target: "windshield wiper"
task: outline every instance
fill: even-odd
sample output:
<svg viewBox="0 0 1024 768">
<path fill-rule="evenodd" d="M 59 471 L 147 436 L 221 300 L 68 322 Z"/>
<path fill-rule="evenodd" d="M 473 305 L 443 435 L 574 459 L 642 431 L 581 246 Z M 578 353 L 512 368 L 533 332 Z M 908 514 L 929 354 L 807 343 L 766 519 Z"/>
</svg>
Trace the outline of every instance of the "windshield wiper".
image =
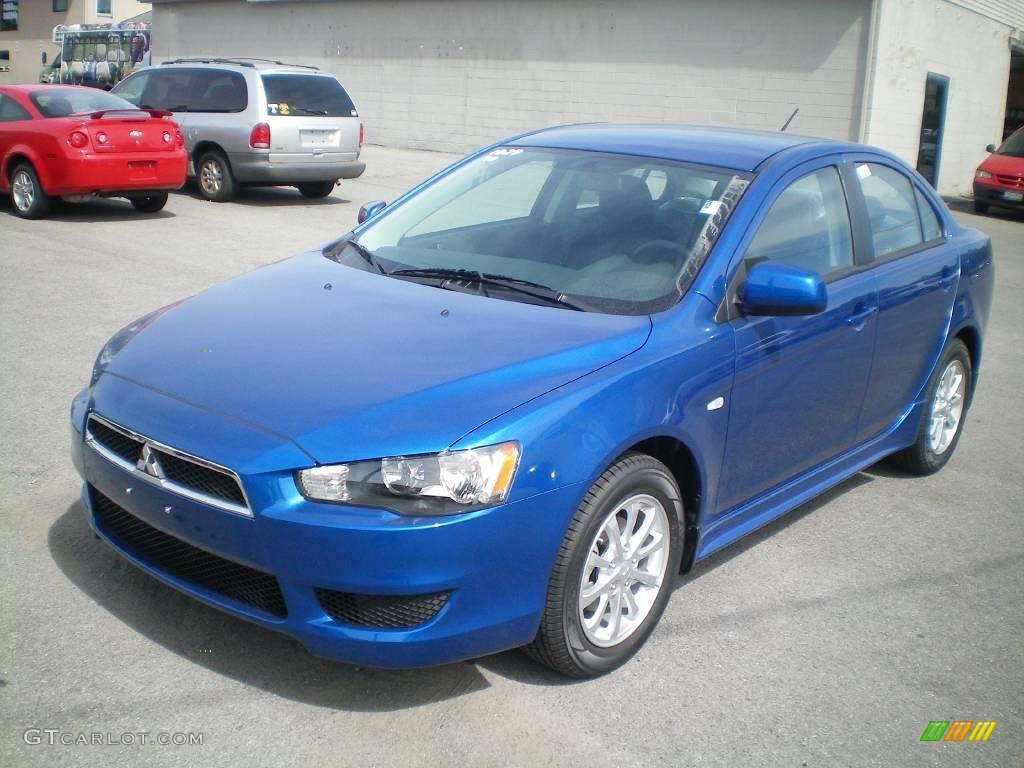
<svg viewBox="0 0 1024 768">
<path fill-rule="evenodd" d="M 327 110 L 311 108 L 291 106 L 290 108 L 292 112 L 298 112 L 304 114 L 310 115 L 327 116 L 328 114 Z"/>
<path fill-rule="evenodd" d="M 527 280 L 491 273 L 484 273 L 476 270 L 449 268 L 408 268 L 387 272 L 387 276 L 434 278 L 444 280 L 456 280 L 476 283 L 482 288 L 487 285 L 497 287 L 578 311 L 587 311 L 583 306 L 565 296 L 561 291 L 542 284 Z"/>
<path fill-rule="evenodd" d="M 346 245 L 354 250 L 369 264 L 382 274 L 389 274 L 378 261 L 374 252 L 363 245 L 354 240 L 347 240 Z"/>
</svg>

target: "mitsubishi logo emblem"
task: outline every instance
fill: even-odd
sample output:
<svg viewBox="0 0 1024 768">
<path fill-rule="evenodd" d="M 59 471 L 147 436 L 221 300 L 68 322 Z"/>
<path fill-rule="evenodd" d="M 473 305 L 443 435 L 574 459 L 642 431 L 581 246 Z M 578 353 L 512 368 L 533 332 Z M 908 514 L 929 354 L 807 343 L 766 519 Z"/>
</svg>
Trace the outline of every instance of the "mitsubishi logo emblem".
<svg viewBox="0 0 1024 768">
<path fill-rule="evenodd" d="M 149 443 L 145 443 L 142 449 L 141 455 L 136 465 L 137 469 L 155 478 L 160 479 L 164 479 L 164 474 L 159 462 L 157 453 L 151 447 Z"/>
</svg>

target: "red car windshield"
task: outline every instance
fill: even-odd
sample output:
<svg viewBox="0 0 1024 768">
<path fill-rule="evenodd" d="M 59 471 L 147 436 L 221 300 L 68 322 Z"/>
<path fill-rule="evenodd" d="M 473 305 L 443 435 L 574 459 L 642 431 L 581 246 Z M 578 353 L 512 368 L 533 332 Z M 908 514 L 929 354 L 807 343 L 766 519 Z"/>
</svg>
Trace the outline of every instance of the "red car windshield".
<svg viewBox="0 0 1024 768">
<path fill-rule="evenodd" d="M 103 110 L 138 110 L 135 106 L 123 99 L 106 92 L 89 88 L 68 87 L 47 89 L 33 92 L 28 96 L 45 118 L 57 118 L 75 114 L 88 113 Z"/>
<path fill-rule="evenodd" d="M 1024 130 L 1018 130 L 1013 134 L 997 149 L 995 154 L 1017 157 L 1024 157 Z"/>
</svg>

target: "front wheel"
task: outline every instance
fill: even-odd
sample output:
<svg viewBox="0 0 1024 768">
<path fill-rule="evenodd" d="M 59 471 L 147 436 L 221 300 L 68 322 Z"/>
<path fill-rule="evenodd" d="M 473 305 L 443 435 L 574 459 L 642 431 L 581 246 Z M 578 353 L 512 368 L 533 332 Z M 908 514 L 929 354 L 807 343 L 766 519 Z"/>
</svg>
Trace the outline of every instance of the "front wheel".
<svg viewBox="0 0 1024 768">
<path fill-rule="evenodd" d="M 314 199 L 321 199 L 330 195 L 335 185 L 335 181 L 329 181 L 325 182 L 315 182 L 298 184 L 297 188 L 304 197 Z"/>
<path fill-rule="evenodd" d="M 156 195 L 143 197 L 135 197 L 129 199 L 136 211 L 143 213 L 154 213 L 158 212 L 164 208 L 168 200 L 168 192 Z"/>
<path fill-rule="evenodd" d="M 892 464 L 915 475 L 927 475 L 935 473 L 949 461 L 961 436 L 969 402 L 972 377 L 971 361 L 967 347 L 960 339 L 955 339 L 947 345 L 929 384 L 927 412 L 923 416 L 915 444 L 892 456 Z"/>
<path fill-rule="evenodd" d="M 532 658 L 565 675 L 581 678 L 598 676 L 619 667 L 639 649 L 655 627 L 669 599 L 674 579 L 679 570 L 682 551 L 683 512 L 679 488 L 671 473 L 661 462 L 644 454 L 627 454 L 610 467 L 594 484 L 573 517 L 558 554 L 549 582 L 546 604 L 537 636 L 525 649 Z"/>
<path fill-rule="evenodd" d="M 16 214 L 20 217 L 27 219 L 38 219 L 46 216 L 50 209 L 50 199 L 43 190 L 37 174 L 29 164 L 23 163 L 16 166 L 13 170 L 10 177 L 10 191 L 12 203 Z"/>
</svg>

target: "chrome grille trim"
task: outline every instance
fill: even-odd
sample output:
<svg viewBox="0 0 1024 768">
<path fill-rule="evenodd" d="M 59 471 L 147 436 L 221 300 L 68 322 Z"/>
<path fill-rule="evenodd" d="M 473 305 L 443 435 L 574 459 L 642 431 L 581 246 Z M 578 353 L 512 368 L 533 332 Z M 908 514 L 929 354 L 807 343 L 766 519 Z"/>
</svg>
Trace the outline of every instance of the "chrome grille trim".
<svg viewBox="0 0 1024 768">
<path fill-rule="evenodd" d="M 254 517 L 244 486 L 238 474 L 231 469 L 157 441 L 113 422 L 94 412 L 89 412 L 84 439 L 86 444 L 102 457 L 135 477 L 162 488 L 170 492 L 210 506 L 247 517 Z M 146 447 L 169 454 L 181 460 L 195 464 L 208 470 L 222 474 L 233 480 L 245 502 L 245 506 L 207 495 L 163 477 L 158 477 L 141 470 L 137 463 L 132 463 L 102 445 L 94 436 L 90 428 L 93 420 L 139 443 L 140 456 Z"/>
</svg>

